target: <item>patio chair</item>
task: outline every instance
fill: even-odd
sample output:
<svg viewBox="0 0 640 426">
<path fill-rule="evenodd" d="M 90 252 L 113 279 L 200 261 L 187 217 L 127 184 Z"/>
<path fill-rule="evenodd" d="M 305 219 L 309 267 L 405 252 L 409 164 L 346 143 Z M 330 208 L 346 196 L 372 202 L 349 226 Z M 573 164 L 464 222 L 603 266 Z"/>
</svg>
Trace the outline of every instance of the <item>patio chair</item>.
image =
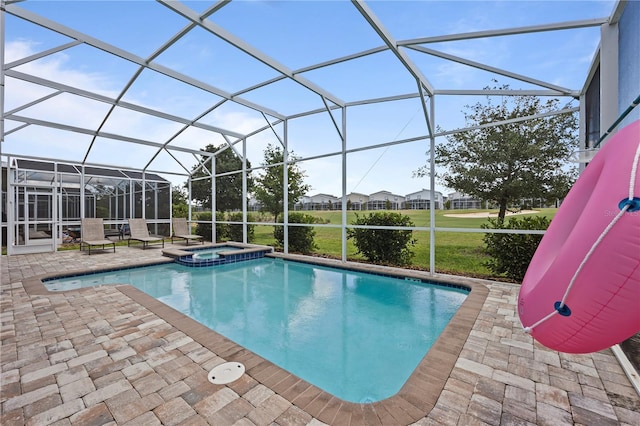
<svg viewBox="0 0 640 426">
<path fill-rule="evenodd" d="M 182 239 L 186 240 L 186 245 L 189 245 L 189 240 L 199 240 L 204 243 L 203 237 L 199 235 L 195 235 L 191 234 L 186 218 L 173 218 L 172 221 L 173 229 L 173 233 L 171 239 L 172 244 L 175 238 Z"/>
<path fill-rule="evenodd" d="M 143 250 L 147 248 L 149 244 L 158 243 L 162 243 L 162 247 L 164 248 L 164 237 L 160 236 L 151 236 L 149 233 L 146 221 L 145 219 L 129 219 L 128 222 L 129 224 L 130 236 L 128 240 L 128 245 L 129 247 L 132 240 L 142 242 L 143 246 Z"/>
<path fill-rule="evenodd" d="M 86 218 L 81 220 L 81 228 L 80 235 L 81 233 L 80 250 L 82 250 L 85 245 L 88 249 L 88 255 L 91 255 L 91 247 L 102 246 L 102 250 L 106 249 L 108 245 L 113 246 L 113 250 L 115 253 L 115 242 L 108 239 L 105 236 L 103 218 Z"/>
</svg>

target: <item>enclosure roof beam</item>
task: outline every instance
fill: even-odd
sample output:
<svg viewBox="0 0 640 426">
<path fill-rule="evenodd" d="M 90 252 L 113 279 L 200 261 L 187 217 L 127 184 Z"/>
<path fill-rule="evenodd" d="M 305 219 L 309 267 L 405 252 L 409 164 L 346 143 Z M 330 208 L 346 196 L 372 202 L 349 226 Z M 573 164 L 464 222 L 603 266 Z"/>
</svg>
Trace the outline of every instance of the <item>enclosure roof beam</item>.
<svg viewBox="0 0 640 426">
<path fill-rule="evenodd" d="M 609 18 L 608 23 L 613 25 L 618 23 L 621 16 L 628 2 L 628 0 L 618 0 L 617 4 L 616 5 Z"/>
<path fill-rule="evenodd" d="M 176 138 L 190 127 L 192 126 L 196 126 L 198 120 L 199 120 L 208 114 L 215 109 L 218 105 L 214 105 L 203 112 L 197 117 L 189 122 L 184 124 L 183 127 L 176 132 L 164 143 L 162 148 L 158 149 L 158 150 L 150 159 L 145 166 L 144 170 L 145 169 L 150 166 L 157 156 L 164 150 L 168 152 L 182 167 L 184 167 L 167 149 L 170 145 L 170 143 L 176 139 Z M 224 134 L 220 134 L 225 138 L 228 137 Z"/>
<path fill-rule="evenodd" d="M 540 118 L 562 114 L 571 113 L 579 111 L 580 107 L 566 107 L 559 110 L 553 111 L 549 111 L 542 113 L 532 115 L 497 121 L 469 127 L 439 132 L 434 135 L 436 137 L 445 136 L 458 133 L 486 128 L 494 127 L 502 125 L 520 122 Z"/>
<path fill-rule="evenodd" d="M 191 30 L 196 27 L 196 23 L 189 23 L 149 56 L 145 62 L 148 63 L 152 61 L 172 46 Z M 188 123 L 185 123 L 183 127 L 164 143 L 164 147 L 158 150 L 150 159 L 144 167 L 145 171 L 159 154 L 176 138 L 199 120 L 215 109 L 215 106 L 209 108 Z M 209 16 L 228 4 L 231 0 L 220 0 L 202 14 L 202 18 Z M 118 98 L 118 102 L 122 98 L 144 69 L 144 67 L 140 67 L 138 71 L 135 73 L 122 91 Z M 116 105 L 114 105 L 105 118 L 104 124 Z M 167 151 L 178 163 L 180 166 L 185 167 L 172 154 Z"/>
<path fill-rule="evenodd" d="M 374 14 L 372 10 L 362 1 L 352 0 L 352 4 L 357 8 L 365 19 L 381 38 L 398 59 L 413 76 L 425 89 L 429 96 L 433 94 L 434 88 L 420 70 L 404 52 L 398 48 L 397 43 L 391 34 L 387 31 L 379 20 Z"/>
<path fill-rule="evenodd" d="M 580 91 L 572 90 L 568 93 L 559 92 L 554 90 L 544 90 L 498 89 L 482 89 L 478 90 L 456 89 L 440 89 L 435 91 L 436 96 L 437 95 L 468 96 L 551 96 L 555 97 L 560 96 L 578 97 L 580 95 Z"/>
<path fill-rule="evenodd" d="M 351 60 L 386 51 L 389 49 L 388 46 L 380 46 L 375 48 L 337 58 L 313 65 L 298 69 L 293 71 L 294 74 L 298 74 L 307 72 L 319 69 L 325 67 L 338 64 L 344 62 Z"/>
<path fill-rule="evenodd" d="M 224 98 L 231 100 L 232 96 L 225 91 L 161 65 L 154 63 L 148 63 L 141 57 L 70 28 L 13 5 L 6 5 L 6 11 L 11 14 L 43 27 L 51 30 L 118 57 L 153 70 L 184 83 Z M 267 113 L 275 117 L 284 118 L 281 114 L 268 108 L 238 97 L 232 99 L 242 105 L 255 110 Z"/>
<path fill-rule="evenodd" d="M 11 69 L 24 64 L 31 62 L 67 49 L 82 44 L 82 41 L 75 40 L 65 44 L 22 58 L 4 65 L 6 70 Z"/>
<path fill-rule="evenodd" d="M 518 27 L 496 30 L 492 30 L 462 33 L 439 36 L 417 38 L 398 41 L 398 46 L 407 46 L 419 44 L 433 43 L 464 40 L 502 36 L 524 34 L 529 33 L 575 29 L 588 27 L 599 26 L 608 22 L 608 18 L 596 18 L 592 19 L 572 21 L 540 25 Z"/>
<path fill-rule="evenodd" d="M 375 98 L 360 100 L 358 101 L 346 102 L 344 106 L 348 107 L 379 103 L 411 99 L 420 97 L 420 93 L 412 93 L 399 95 Z M 287 116 L 287 119 L 294 119 L 326 112 L 328 108 L 318 108 L 311 110 L 305 111 Z M 264 130 L 268 129 L 268 125 L 246 135 L 248 137 L 259 133 Z M 329 110 L 341 109 L 341 106 L 333 105 L 328 106 Z M 278 124 L 283 120 L 272 123 L 274 124 Z"/>
<path fill-rule="evenodd" d="M 349 102 L 347 103 L 347 107 L 365 105 L 377 103 L 389 102 L 410 99 L 416 98 L 420 97 L 420 93 L 416 92 L 417 93 L 411 93 L 399 95 L 382 97 L 366 99 L 357 101 Z"/>
<path fill-rule="evenodd" d="M 344 153 L 349 154 L 360 152 L 373 149 L 378 149 L 426 140 L 432 137 L 441 137 L 453 134 L 485 128 L 520 122 L 534 119 L 575 112 L 580 109 L 577 107 L 566 107 L 561 109 L 527 116 L 497 121 L 476 126 L 451 130 L 439 131 L 430 136 L 429 134 L 415 136 L 413 137 L 385 142 L 366 146 L 353 148 L 345 150 Z M 334 151 L 312 156 L 304 156 L 296 158 L 295 162 L 307 161 L 341 155 L 342 151 Z M 250 170 L 261 170 L 267 167 L 263 165 L 253 166 Z M 263 130 L 270 128 L 266 126 Z M 220 150 L 228 148 L 226 146 Z"/>
<path fill-rule="evenodd" d="M 15 115 L 11 115 L 7 117 L 7 119 L 29 124 L 35 125 L 82 134 L 84 134 L 111 139 L 139 144 L 159 148 L 165 146 L 161 143 L 135 138 L 125 136 L 106 132 L 96 132 L 95 130 L 53 122 Z M 207 153 L 197 150 L 176 146 L 171 146 L 170 149 L 178 151 L 196 154 L 205 154 Z"/>
<path fill-rule="evenodd" d="M 207 31 L 213 34 L 276 71 L 288 77 L 308 89 L 319 95 L 323 96 L 338 105 L 344 105 L 343 101 L 334 95 L 303 77 L 294 75 L 293 72 L 284 65 L 260 51 L 221 27 L 210 21 L 201 19 L 194 11 L 180 3 L 163 0 L 156 0 L 171 10 L 189 20 L 197 24 Z M 274 117 L 283 118 L 275 114 Z M 263 112 L 268 113 L 265 109 Z"/>
<path fill-rule="evenodd" d="M 281 75 L 273 78 L 256 84 L 252 86 L 247 87 L 239 91 L 232 94 L 232 98 L 251 91 L 268 85 L 283 80 L 287 78 L 285 75 Z"/>
<path fill-rule="evenodd" d="M 397 41 L 395 46 L 410 46 L 418 44 L 423 44 L 483 38 L 521 34 L 550 31 L 566 30 L 598 26 L 608 22 L 608 18 L 597 18 L 593 19 L 580 20 L 542 25 L 518 27 L 497 30 L 472 32 L 430 37 L 417 38 Z M 302 68 L 293 71 L 294 75 L 307 72 L 377 53 L 383 52 L 390 49 L 389 45 L 385 45 L 330 60 Z"/>
<path fill-rule="evenodd" d="M 175 162 L 189 175 L 190 173 L 189 169 L 183 164 L 183 162 L 178 159 L 170 150 L 165 147 L 164 149 L 167 153 L 168 155 L 172 157 Z M 145 166 L 144 170 L 148 170 L 151 171 L 148 168 L 151 162 L 151 161 Z"/>
<path fill-rule="evenodd" d="M 322 98 L 324 104 L 327 112 L 331 120 L 334 125 L 334 127 L 338 134 L 342 142 L 344 142 L 344 136 L 340 127 L 336 121 L 335 118 L 332 113 L 332 109 L 327 102 L 325 98 Z"/>
<path fill-rule="evenodd" d="M 216 156 L 227 149 L 231 149 L 237 157 L 243 161 L 247 159 L 240 153 L 235 145 L 240 141 L 234 141 L 236 142 L 231 141 L 228 137 L 224 136 L 223 136 L 225 140 L 226 144 L 222 145 L 221 146 L 219 150 L 214 154 L 214 158 Z"/>
<path fill-rule="evenodd" d="M 243 134 L 201 123 L 194 122 L 191 120 L 138 105 L 125 102 L 99 94 L 42 78 L 9 69 L 4 75 L 53 89 L 113 105 L 118 106 L 148 115 L 183 124 L 188 124 L 207 130 L 218 133 L 227 134 L 234 137 L 243 138 Z"/>
<path fill-rule="evenodd" d="M 572 92 L 570 89 L 561 87 L 556 85 L 508 71 L 498 68 L 490 66 L 477 62 L 469 60 L 456 56 L 421 46 L 412 46 L 408 48 L 427 54 L 445 59 L 475 68 L 501 75 L 518 80 L 543 87 L 549 88 L 565 94 L 568 94 Z"/>
<path fill-rule="evenodd" d="M 27 109 L 33 106 L 64 93 L 64 91 L 56 90 L 56 91 L 32 101 L 4 113 L 4 116 L 14 114 L 22 110 Z"/>
<path fill-rule="evenodd" d="M 27 123 L 23 123 L 23 124 L 11 129 L 4 132 L 4 136 L 5 136 L 18 131 L 29 126 L 29 124 Z"/>
</svg>

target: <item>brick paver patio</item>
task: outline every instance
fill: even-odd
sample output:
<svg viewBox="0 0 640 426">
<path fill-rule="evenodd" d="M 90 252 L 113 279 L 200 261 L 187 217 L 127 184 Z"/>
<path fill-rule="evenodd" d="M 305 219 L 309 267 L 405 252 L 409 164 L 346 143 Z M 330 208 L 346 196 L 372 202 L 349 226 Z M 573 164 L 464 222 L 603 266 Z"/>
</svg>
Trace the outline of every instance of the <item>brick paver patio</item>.
<svg viewBox="0 0 640 426">
<path fill-rule="evenodd" d="M 397 397 L 374 404 L 356 404 L 344 402 L 303 381 L 189 319 L 130 286 L 105 286 L 62 293 L 47 293 L 34 277 L 46 274 L 63 273 L 163 260 L 160 248 L 118 247 L 115 253 L 91 253 L 76 251 L 1 257 L 0 425 L 95 425 L 108 424 L 131 425 L 357 425 L 361 424 L 380 425 L 529 425 L 640 425 L 640 399 L 610 350 L 584 355 L 563 354 L 544 348 L 522 332 L 515 308 L 518 287 L 510 284 L 454 278 L 485 290 L 477 310 L 468 309 L 431 351 Z M 223 361 L 242 361 L 248 370 L 240 379 L 228 385 L 213 385 L 206 379 L 209 370 Z"/>
</svg>

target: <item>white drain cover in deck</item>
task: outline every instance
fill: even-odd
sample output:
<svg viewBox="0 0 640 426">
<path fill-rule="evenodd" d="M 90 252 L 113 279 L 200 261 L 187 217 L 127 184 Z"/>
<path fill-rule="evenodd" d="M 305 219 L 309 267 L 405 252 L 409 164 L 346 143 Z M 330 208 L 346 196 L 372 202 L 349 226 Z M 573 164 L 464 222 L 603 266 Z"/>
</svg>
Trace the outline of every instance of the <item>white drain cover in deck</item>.
<svg viewBox="0 0 640 426">
<path fill-rule="evenodd" d="M 243 375 L 245 371 L 245 367 L 243 364 L 236 362 L 226 362 L 215 367 L 210 371 L 208 375 L 208 379 L 211 383 L 216 384 L 227 384 L 232 382 L 238 379 Z"/>
</svg>

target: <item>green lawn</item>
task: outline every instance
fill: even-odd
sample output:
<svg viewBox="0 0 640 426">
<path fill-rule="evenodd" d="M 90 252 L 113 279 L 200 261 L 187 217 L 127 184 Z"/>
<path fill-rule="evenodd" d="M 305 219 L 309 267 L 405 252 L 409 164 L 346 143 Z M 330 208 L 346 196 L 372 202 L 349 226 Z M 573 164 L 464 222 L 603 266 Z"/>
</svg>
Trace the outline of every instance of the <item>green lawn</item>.
<svg viewBox="0 0 640 426">
<path fill-rule="evenodd" d="M 435 267 L 436 271 L 461 275 L 491 278 L 496 278 L 483 264 L 486 260 L 483 250 L 484 246 L 482 239 L 484 234 L 469 232 L 435 232 Z M 315 240 L 318 247 L 315 252 L 319 254 L 340 258 L 341 254 L 341 230 L 337 228 L 330 228 L 317 226 Z M 447 217 L 446 214 L 453 214 L 487 212 L 487 210 L 449 210 L 436 212 L 435 217 L 436 226 L 440 228 L 479 228 L 482 224 L 487 223 L 487 218 L 465 218 Z M 423 269 L 429 269 L 430 241 L 429 231 L 414 231 L 414 238 L 418 241 L 413 249 L 415 255 L 413 259 L 412 267 Z M 256 226 L 254 244 L 274 245 L 273 226 Z M 402 214 L 410 216 L 415 226 L 424 227 L 430 226 L 429 210 L 402 210 Z M 330 224 L 341 225 L 341 211 L 311 211 L 306 213 L 315 216 Z M 356 254 L 356 250 L 352 242 L 347 240 L 347 256 L 349 260 L 364 260 L 361 256 Z M 552 219 L 558 209 L 539 209 L 538 213 L 526 215 L 529 216 L 546 216 Z M 352 223 L 357 212 L 349 211 L 347 215 L 347 222 Z"/>
<path fill-rule="evenodd" d="M 484 246 L 482 239 L 484 234 L 469 232 L 448 232 L 440 231 L 435 233 L 435 246 L 436 250 L 435 267 L 437 272 L 450 273 L 460 275 L 490 278 L 497 278 L 483 264 L 486 260 L 483 250 Z M 341 258 L 341 229 L 317 226 L 315 240 L 318 247 L 314 252 L 319 255 L 328 256 Z M 435 218 L 436 226 L 440 228 L 480 228 L 482 224 L 487 223 L 487 218 L 467 218 L 448 217 L 447 214 L 459 214 L 485 212 L 488 210 L 449 210 L 435 212 Z M 414 255 L 412 267 L 422 269 L 429 269 L 430 243 L 429 231 L 414 231 L 414 237 L 417 242 L 413 249 Z M 273 225 L 256 225 L 254 243 L 275 246 L 275 240 L 273 236 Z M 430 227 L 430 212 L 426 210 L 404 210 L 399 212 L 410 217 L 416 227 Z M 305 213 L 318 217 L 324 223 L 340 226 L 342 215 L 340 211 L 309 211 Z M 365 259 L 357 253 L 352 241 L 347 240 L 347 259 L 356 261 Z M 538 213 L 525 215 L 529 216 L 546 216 L 551 219 L 555 216 L 557 209 L 539 209 Z M 347 216 L 347 223 L 354 222 L 356 213 L 367 214 L 367 211 L 360 212 L 348 211 Z M 69 244 L 59 249 L 79 249 L 79 244 Z M 118 241 L 117 245 L 126 244 L 126 241 Z M 265 220 L 273 220 L 267 215 Z"/>
</svg>

